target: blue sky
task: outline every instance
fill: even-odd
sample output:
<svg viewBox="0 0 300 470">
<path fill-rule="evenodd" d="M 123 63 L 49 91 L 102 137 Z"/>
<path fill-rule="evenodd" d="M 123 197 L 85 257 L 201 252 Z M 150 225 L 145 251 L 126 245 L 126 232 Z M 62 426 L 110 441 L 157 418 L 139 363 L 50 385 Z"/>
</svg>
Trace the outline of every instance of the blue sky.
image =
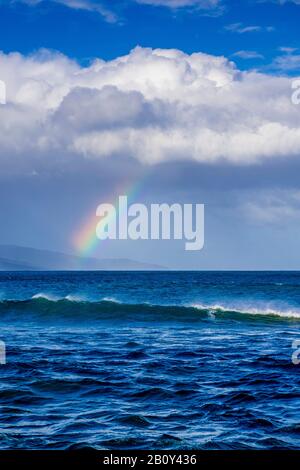
<svg viewBox="0 0 300 470">
<path fill-rule="evenodd" d="M 0 105 L 0 121 L 4 130 L 0 133 L 0 208 L 1 220 L 0 243 L 11 243 L 78 253 L 74 240 L 98 205 L 123 193 L 133 194 L 133 202 L 185 202 L 204 203 L 206 207 L 205 249 L 198 253 L 186 253 L 181 242 L 100 242 L 91 256 L 131 258 L 182 269 L 300 269 L 300 181 L 300 107 L 291 102 L 292 81 L 300 77 L 300 40 L 299 36 L 300 0 L 233 1 L 225 0 L 117 0 L 113 1 L 79 0 L 1 0 L 0 5 L 0 76 L 7 88 L 7 105 Z"/>
<path fill-rule="evenodd" d="M 287 1 L 226 0 L 221 3 L 219 8 L 199 8 L 197 1 L 186 2 L 187 5 L 176 8 L 145 0 L 145 4 L 132 0 L 95 1 L 82 0 L 82 9 L 75 8 L 78 3 L 66 0 L 61 2 L 28 0 L 20 1 L 1 0 L 0 15 L 0 37 L 1 49 L 6 52 L 17 51 L 28 54 L 40 48 L 55 49 L 84 63 L 95 57 L 111 59 L 126 53 L 137 45 L 156 48 L 177 48 L 188 53 L 199 51 L 230 57 L 237 62 L 240 68 L 259 67 L 269 65 L 280 53 L 282 48 L 296 49 L 300 47 L 298 31 L 300 16 L 299 2 Z M 95 10 L 89 5 L 101 5 L 106 15 Z M 253 52 L 244 59 L 240 51 Z M 171 5 L 173 1 L 161 0 L 167 5 Z"/>
</svg>

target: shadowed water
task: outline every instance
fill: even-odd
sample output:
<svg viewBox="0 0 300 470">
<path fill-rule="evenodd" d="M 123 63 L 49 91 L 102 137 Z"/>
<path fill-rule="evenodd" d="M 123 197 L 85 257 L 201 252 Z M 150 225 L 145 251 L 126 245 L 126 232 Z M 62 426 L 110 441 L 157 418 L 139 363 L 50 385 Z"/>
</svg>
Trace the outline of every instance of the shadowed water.
<svg viewBox="0 0 300 470">
<path fill-rule="evenodd" d="M 243 449 L 300 448 L 300 367 L 291 362 L 292 342 L 300 337 L 300 273 L 167 273 L 0 273 L 0 339 L 6 343 L 8 364 L 0 366 L 1 448 L 61 449 L 87 447 L 102 449 L 146 448 L 151 449 Z"/>
</svg>

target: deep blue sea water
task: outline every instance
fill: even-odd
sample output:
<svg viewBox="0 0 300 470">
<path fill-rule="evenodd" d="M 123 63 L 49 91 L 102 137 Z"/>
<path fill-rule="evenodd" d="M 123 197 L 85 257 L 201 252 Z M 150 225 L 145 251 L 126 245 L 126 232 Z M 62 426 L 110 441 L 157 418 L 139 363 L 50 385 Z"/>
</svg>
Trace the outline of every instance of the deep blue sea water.
<svg viewBox="0 0 300 470">
<path fill-rule="evenodd" d="M 300 367 L 292 363 L 292 342 L 300 338 L 300 273 L 167 272 L 82 272 L 32 273 L 0 273 L 0 339 L 7 344 L 7 364 L 0 366 L 0 449 L 62 449 L 88 447 L 103 449 L 245 449 L 300 448 Z"/>
</svg>

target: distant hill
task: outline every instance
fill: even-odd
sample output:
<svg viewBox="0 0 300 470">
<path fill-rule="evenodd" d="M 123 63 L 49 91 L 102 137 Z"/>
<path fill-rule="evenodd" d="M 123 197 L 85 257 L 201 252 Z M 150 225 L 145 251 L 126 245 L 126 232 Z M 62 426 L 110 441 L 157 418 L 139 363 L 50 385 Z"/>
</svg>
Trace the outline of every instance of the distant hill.
<svg viewBox="0 0 300 470">
<path fill-rule="evenodd" d="M 0 271 L 11 271 L 54 270 L 164 270 L 165 268 L 159 265 L 144 263 L 128 259 L 108 259 L 86 258 L 53 251 L 10 245 L 0 245 Z"/>
<path fill-rule="evenodd" d="M 0 258 L 0 271 L 15 271 L 15 270 L 19 271 L 28 270 L 33 270 L 36 269 L 32 266 L 26 263 L 20 263 L 16 261 L 8 260 L 9 259 Z"/>
</svg>

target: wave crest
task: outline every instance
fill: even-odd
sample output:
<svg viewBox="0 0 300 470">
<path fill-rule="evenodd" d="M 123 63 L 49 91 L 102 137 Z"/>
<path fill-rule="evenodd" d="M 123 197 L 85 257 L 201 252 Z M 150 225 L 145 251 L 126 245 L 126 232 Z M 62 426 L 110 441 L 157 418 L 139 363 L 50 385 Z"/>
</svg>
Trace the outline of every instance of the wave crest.
<svg viewBox="0 0 300 470">
<path fill-rule="evenodd" d="M 157 305 L 146 303 L 134 304 L 126 303 L 110 298 L 105 298 L 99 301 L 90 301 L 74 296 L 59 298 L 43 294 L 36 294 L 32 298 L 23 300 L 1 300 L 0 305 L 0 320 L 8 321 L 29 319 L 34 320 L 67 320 L 71 321 L 100 320 L 139 321 L 169 321 L 194 322 L 208 320 L 213 318 L 228 319 L 259 319 L 278 320 L 282 319 L 295 320 L 300 320 L 300 312 L 291 310 L 283 311 L 272 309 L 262 309 L 258 307 L 239 309 L 221 305 L 203 305 L 199 304 L 185 305 Z"/>
<path fill-rule="evenodd" d="M 223 313 L 232 313 L 244 315 L 249 315 L 272 316 L 284 318 L 300 319 L 300 311 L 288 309 L 289 310 L 279 310 L 274 308 L 268 307 L 259 307 L 249 306 L 241 307 L 225 306 L 217 304 L 211 305 L 206 306 L 201 304 L 193 304 L 193 307 L 200 310 L 207 309 L 210 313 L 214 314 Z"/>
</svg>

